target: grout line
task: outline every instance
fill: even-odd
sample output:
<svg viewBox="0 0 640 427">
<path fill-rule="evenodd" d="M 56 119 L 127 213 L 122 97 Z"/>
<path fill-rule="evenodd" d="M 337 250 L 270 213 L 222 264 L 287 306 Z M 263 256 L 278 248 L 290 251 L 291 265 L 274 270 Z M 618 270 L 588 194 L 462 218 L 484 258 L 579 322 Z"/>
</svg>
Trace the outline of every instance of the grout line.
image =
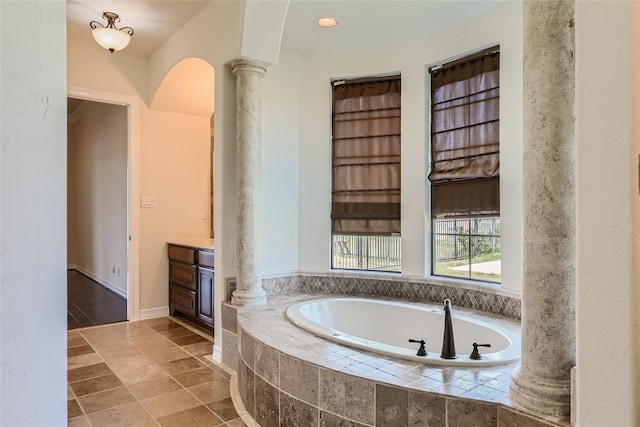
<svg viewBox="0 0 640 427">
<path fill-rule="evenodd" d="M 114 326 L 114 324 L 110 324 L 108 325 L 100 325 L 96 327 L 84 328 L 81 330 L 76 330 L 79 336 L 83 338 L 87 343 L 94 351 L 94 353 L 98 355 L 99 359 L 109 368 L 113 375 L 115 375 L 122 384 L 122 388 L 123 387 L 132 395 L 135 400 L 131 402 L 128 402 L 122 405 L 117 405 L 113 407 L 94 412 L 91 415 L 95 414 L 130 404 L 136 402 L 142 406 L 152 420 L 158 424 L 158 419 L 153 416 L 147 409 L 142 400 L 137 397 L 133 392 L 129 384 L 125 383 L 120 377 L 114 370 L 113 367 L 103 356 L 89 340 L 85 334 L 86 332 L 100 328 L 111 326 Z M 216 371 L 213 367 L 209 366 L 201 360 L 194 354 L 180 346 L 176 344 L 169 338 L 163 335 L 159 332 L 155 330 L 150 326 L 145 324 L 140 324 L 145 330 L 152 331 L 160 336 L 165 340 L 160 340 L 157 342 L 171 342 L 175 347 L 180 349 L 185 352 L 186 357 L 193 358 L 199 362 L 203 366 L 207 368 L 215 374 L 222 376 L 225 381 L 229 381 L 230 386 L 231 382 L 221 373 Z M 174 377 L 174 374 L 169 373 L 161 364 L 154 361 L 153 364 L 159 367 L 163 371 L 174 381 L 180 386 L 180 390 L 185 390 L 189 395 L 193 396 L 197 403 L 195 406 L 183 409 L 185 410 L 200 406 L 205 406 L 210 412 L 223 421 L 223 425 L 229 425 L 228 423 L 237 418 L 235 418 L 226 422 L 215 412 L 210 408 L 200 399 Z M 67 382 L 68 388 L 70 389 L 73 396 L 77 401 L 81 409 L 89 424 L 92 425 L 91 421 L 89 418 L 89 414 L 86 413 L 85 409 L 80 402 L 72 388 L 70 386 L 71 383 Z M 135 348 L 141 351 L 142 355 L 147 355 L 147 353 L 143 351 L 136 344 L 132 342 L 129 336 L 123 336 L 114 338 L 113 337 L 113 341 L 119 340 L 123 340 L 128 342 L 132 344 Z M 211 359 L 214 365 L 218 365 L 221 369 L 229 374 L 229 369 L 219 364 Z M 208 341 L 212 341 L 210 337 L 205 335 L 199 331 L 195 331 L 191 328 L 187 326 L 187 329 L 191 330 L 201 335 L 208 339 Z M 85 396 L 111 390 L 114 388 L 107 390 L 102 390 L 99 392 L 94 393 L 90 393 Z M 181 326 L 185 326 L 179 321 L 175 321 L 174 319 L 168 318 L 176 323 L 181 324 Z M 198 369 L 202 369 L 199 367 L 194 369 L 180 372 L 189 372 Z M 202 384 L 198 384 L 193 386 L 196 387 Z M 112 341 L 111 339 L 103 342 Z M 114 336 L 117 335 L 114 330 Z M 224 398 L 219 400 L 227 399 L 227 397 Z M 171 362 L 170 360 L 165 362 Z M 131 384 L 132 387 L 135 384 Z M 81 366 L 80 368 L 85 366 Z"/>
</svg>

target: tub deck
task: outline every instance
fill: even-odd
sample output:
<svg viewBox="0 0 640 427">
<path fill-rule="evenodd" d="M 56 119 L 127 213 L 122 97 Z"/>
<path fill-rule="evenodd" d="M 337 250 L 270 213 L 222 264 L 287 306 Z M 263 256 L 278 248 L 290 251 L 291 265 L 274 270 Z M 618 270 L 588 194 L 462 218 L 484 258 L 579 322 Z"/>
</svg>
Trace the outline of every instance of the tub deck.
<svg viewBox="0 0 640 427">
<path fill-rule="evenodd" d="M 441 416 L 468 413 L 471 404 L 473 416 L 468 425 L 476 425 L 482 417 L 495 420 L 501 416 L 526 422 L 531 426 L 568 425 L 564 420 L 549 418 L 543 420 L 518 411 L 512 407 L 509 391 L 512 375 L 521 362 L 489 367 L 455 367 L 429 366 L 423 363 L 386 356 L 346 346 L 318 337 L 295 326 L 286 318 L 285 310 L 294 303 L 325 297 L 327 294 L 284 294 L 270 297 L 265 307 L 237 307 L 237 359 L 232 363 L 238 366 L 238 380 L 241 396 L 250 414 L 262 425 L 269 424 L 269 413 L 261 413 L 266 403 L 257 401 L 265 397 L 262 392 L 285 393 L 279 404 L 295 404 L 294 414 L 304 409 L 308 416 L 316 415 L 309 425 L 314 425 L 324 419 L 342 418 L 346 421 L 373 426 L 379 424 L 379 417 L 385 416 L 380 399 L 405 402 L 406 420 L 398 419 L 394 425 L 409 425 L 413 411 L 409 407 L 412 400 L 436 399 L 446 409 Z M 452 307 L 455 312 L 519 333 L 520 326 L 518 321 L 462 308 Z M 348 408 L 349 392 L 344 392 L 350 381 L 358 383 L 358 388 L 350 391 L 357 394 L 358 407 Z M 252 394 L 242 390 L 243 384 L 256 388 Z M 290 416 L 292 412 L 278 407 L 278 413 Z M 426 307 L 440 307 L 430 303 L 414 303 Z M 450 423 L 464 420 L 448 419 Z M 223 343 L 227 343 L 223 329 Z"/>
</svg>

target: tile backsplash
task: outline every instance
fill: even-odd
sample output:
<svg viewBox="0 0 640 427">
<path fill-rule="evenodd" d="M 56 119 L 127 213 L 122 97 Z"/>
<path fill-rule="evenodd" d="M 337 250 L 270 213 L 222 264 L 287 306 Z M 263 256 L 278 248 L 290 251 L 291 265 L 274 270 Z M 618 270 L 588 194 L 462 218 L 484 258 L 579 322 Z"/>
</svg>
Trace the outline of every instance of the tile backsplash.
<svg viewBox="0 0 640 427">
<path fill-rule="evenodd" d="M 447 298 L 451 300 L 453 305 L 481 311 L 519 320 L 521 316 L 521 303 L 520 299 L 487 291 L 450 286 L 423 281 L 355 277 L 323 275 L 295 274 L 273 277 L 263 278 L 262 283 L 267 295 L 277 295 L 291 293 L 320 293 L 341 295 L 386 297 L 412 301 L 441 303 Z M 227 280 L 228 291 L 227 295 L 231 295 L 236 286 L 235 278 Z"/>
</svg>

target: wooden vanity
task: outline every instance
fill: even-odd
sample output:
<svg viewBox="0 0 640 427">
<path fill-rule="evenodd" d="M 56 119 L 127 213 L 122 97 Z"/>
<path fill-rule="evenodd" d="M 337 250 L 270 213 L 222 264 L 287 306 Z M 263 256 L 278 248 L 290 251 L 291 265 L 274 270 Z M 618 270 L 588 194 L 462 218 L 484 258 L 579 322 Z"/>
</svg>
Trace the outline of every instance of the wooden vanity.
<svg viewBox="0 0 640 427">
<path fill-rule="evenodd" d="M 209 239 L 199 240 L 175 240 L 168 243 L 169 273 L 169 308 L 171 316 L 179 316 L 212 334 L 214 325 L 214 252 L 213 241 Z"/>
</svg>

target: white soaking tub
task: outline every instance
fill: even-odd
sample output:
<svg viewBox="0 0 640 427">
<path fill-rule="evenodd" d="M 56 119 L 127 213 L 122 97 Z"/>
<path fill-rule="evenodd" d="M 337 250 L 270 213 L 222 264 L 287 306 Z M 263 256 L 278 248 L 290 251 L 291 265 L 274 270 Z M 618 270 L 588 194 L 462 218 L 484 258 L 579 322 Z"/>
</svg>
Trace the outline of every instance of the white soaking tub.
<svg viewBox="0 0 640 427">
<path fill-rule="evenodd" d="M 422 362 L 432 365 L 459 366 L 489 366 L 510 363 L 519 360 L 521 349 L 519 334 L 494 325 L 456 314 L 456 306 L 452 307 L 452 319 L 457 357 L 453 359 L 441 359 L 441 355 L 444 327 L 444 308 L 429 308 L 408 303 L 361 298 L 333 297 L 297 303 L 288 308 L 286 312 L 288 319 L 297 326 L 321 337 L 346 345 L 385 355 Z M 416 356 L 419 344 L 407 342 L 411 339 L 426 341 L 427 356 Z M 491 344 L 490 348 L 480 347 L 481 360 L 470 359 L 474 344 Z"/>
</svg>

